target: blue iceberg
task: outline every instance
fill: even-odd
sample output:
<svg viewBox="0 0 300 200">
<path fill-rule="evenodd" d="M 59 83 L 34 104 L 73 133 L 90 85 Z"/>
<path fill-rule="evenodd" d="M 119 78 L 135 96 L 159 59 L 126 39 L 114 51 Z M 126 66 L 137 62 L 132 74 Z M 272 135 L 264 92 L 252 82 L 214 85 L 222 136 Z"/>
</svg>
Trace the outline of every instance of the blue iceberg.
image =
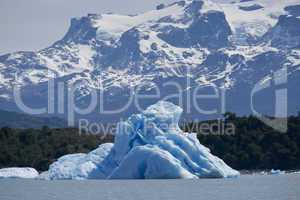
<svg viewBox="0 0 300 200">
<path fill-rule="evenodd" d="M 231 168 L 221 159 L 211 154 L 210 150 L 204 146 L 200 144 L 195 134 L 184 133 L 179 127 L 178 123 L 183 110 L 179 107 L 169 102 L 161 101 L 148 108 L 140 114 L 132 115 L 127 121 L 118 123 L 117 132 L 114 144 L 103 144 L 97 149 L 88 154 L 76 154 L 64 156 L 50 166 L 48 173 L 49 179 L 53 180 L 58 179 L 173 179 L 182 178 L 186 179 L 207 178 L 222 178 L 235 177 L 239 176 L 239 172 Z"/>
<path fill-rule="evenodd" d="M 102 173 L 98 169 L 102 162 L 107 156 L 114 145 L 110 143 L 106 143 L 101 145 L 96 149 L 87 154 L 80 153 L 78 154 L 71 154 L 63 156 L 50 166 L 48 172 L 42 174 L 39 178 L 42 179 L 58 180 L 67 179 L 74 179 L 78 180 L 89 179 L 105 179 L 107 175 Z"/>
</svg>

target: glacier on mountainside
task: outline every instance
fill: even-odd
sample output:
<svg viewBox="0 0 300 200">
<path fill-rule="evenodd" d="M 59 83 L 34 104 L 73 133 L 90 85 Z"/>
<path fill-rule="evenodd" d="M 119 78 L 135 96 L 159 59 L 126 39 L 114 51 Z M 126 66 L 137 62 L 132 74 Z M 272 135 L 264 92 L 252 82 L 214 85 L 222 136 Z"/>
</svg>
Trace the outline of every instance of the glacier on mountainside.
<svg viewBox="0 0 300 200">
<path fill-rule="evenodd" d="M 223 160 L 211 154 L 209 149 L 199 143 L 196 134 L 188 134 L 180 130 L 178 123 L 183 110 L 179 107 L 169 102 L 164 101 L 160 101 L 149 107 L 140 114 L 133 114 L 127 121 L 119 122 L 114 144 L 103 144 L 97 149 L 88 154 L 75 154 L 63 156 L 50 166 L 48 174 L 50 180 L 65 179 L 166 179 L 185 178 L 189 179 L 194 178 L 222 178 L 239 176 L 239 172 L 226 165 Z"/>
<path fill-rule="evenodd" d="M 0 169 L 0 179 L 9 178 L 17 178 L 32 179 L 36 178 L 40 175 L 39 174 L 35 169 L 31 168 L 19 168 L 15 167 L 13 168 L 4 168 Z"/>
</svg>

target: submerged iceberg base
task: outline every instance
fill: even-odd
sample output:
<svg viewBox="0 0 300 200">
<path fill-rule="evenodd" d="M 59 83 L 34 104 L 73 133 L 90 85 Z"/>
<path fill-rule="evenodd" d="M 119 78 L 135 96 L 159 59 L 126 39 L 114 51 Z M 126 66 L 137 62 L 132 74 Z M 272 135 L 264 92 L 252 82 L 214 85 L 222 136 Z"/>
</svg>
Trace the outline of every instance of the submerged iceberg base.
<svg viewBox="0 0 300 200">
<path fill-rule="evenodd" d="M 140 114 L 133 115 L 125 122 L 118 123 L 118 128 L 114 144 L 104 144 L 99 146 L 99 148 L 87 154 L 75 154 L 63 156 L 50 166 L 49 171 L 46 173 L 49 179 L 53 180 L 60 179 L 171 179 L 184 178 L 188 179 L 195 178 L 217 178 L 234 177 L 239 176 L 239 172 L 231 168 L 227 165 L 219 158 L 211 154 L 209 149 L 200 144 L 195 134 L 190 134 L 182 132 L 179 127 L 178 122 L 183 109 L 169 102 L 161 101 L 156 104 L 151 106 Z"/>
</svg>

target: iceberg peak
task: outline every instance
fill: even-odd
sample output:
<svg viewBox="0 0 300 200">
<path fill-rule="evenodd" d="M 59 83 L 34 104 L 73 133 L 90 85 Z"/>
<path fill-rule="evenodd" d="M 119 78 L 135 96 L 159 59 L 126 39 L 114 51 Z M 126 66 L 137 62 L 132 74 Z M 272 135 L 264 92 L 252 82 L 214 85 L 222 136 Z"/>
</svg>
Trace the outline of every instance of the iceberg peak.
<svg viewBox="0 0 300 200">
<path fill-rule="evenodd" d="M 171 129 L 179 129 L 178 124 L 181 115 L 183 111 L 182 108 L 171 103 L 166 101 L 159 101 L 159 102 L 153 105 L 148 107 L 143 113 L 143 114 L 148 121 L 152 121 L 154 123 L 158 126 L 159 126 L 165 131 L 167 130 L 164 128 Z"/>
</svg>

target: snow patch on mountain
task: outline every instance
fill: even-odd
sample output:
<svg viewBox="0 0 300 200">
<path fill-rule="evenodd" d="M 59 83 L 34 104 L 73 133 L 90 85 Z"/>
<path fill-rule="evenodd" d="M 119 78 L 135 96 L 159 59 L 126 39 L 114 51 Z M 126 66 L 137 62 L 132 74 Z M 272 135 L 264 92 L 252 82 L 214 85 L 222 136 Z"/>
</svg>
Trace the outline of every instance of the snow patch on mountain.
<svg viewBox="0 0 300 200">
<path fill-rule="evenodd" d="M 232 29 L 234 32 L 233 41 L 238 44 L 249 44 L 250 40 L 256 40 L 264 35 L 272 27 L 276 24 L 280 15 L 286 14 L 285 7 L 292 5 L 299 4 L 299 1 L 295 0 L 278 1 L 268 0 L 256 0 L 254 1 L 246 1 L 234 3 L 229 4 L 227 3 L 220 4 Z M 244 10 L 239 8 L 241 7 L 252 6 L 256 4 L 260 5 L 263 8 L 249 11 Z"/>
<path fill-rule="evenodd" d="M 164 17 L 168 16 L 172 18 L 176 19 L 176 17 L 183 15 L 183 11 L 181 6 L 177 4 L 172 5 L 160 10 L 155 10 L 138 15 L 134 16 L 123 15 L 109 14 L 104 14 L 100 17 L 95 20 L 94 21 L 94 25 L 97 29 L 97 34 L 99 39 L 102 39 L 107 40 L 107 39 L 116 41 L 120 38 L 123 33 L 134 27 L 147 22 L 154 21 L 158 20 Z"/>
<path fill-rule="evenodd" d="M 291 65 L 294 66 L 299 66 L 300 68 L 300 50 L 293 50 L 288 58 L 287 58 Z"/>
</svg>

